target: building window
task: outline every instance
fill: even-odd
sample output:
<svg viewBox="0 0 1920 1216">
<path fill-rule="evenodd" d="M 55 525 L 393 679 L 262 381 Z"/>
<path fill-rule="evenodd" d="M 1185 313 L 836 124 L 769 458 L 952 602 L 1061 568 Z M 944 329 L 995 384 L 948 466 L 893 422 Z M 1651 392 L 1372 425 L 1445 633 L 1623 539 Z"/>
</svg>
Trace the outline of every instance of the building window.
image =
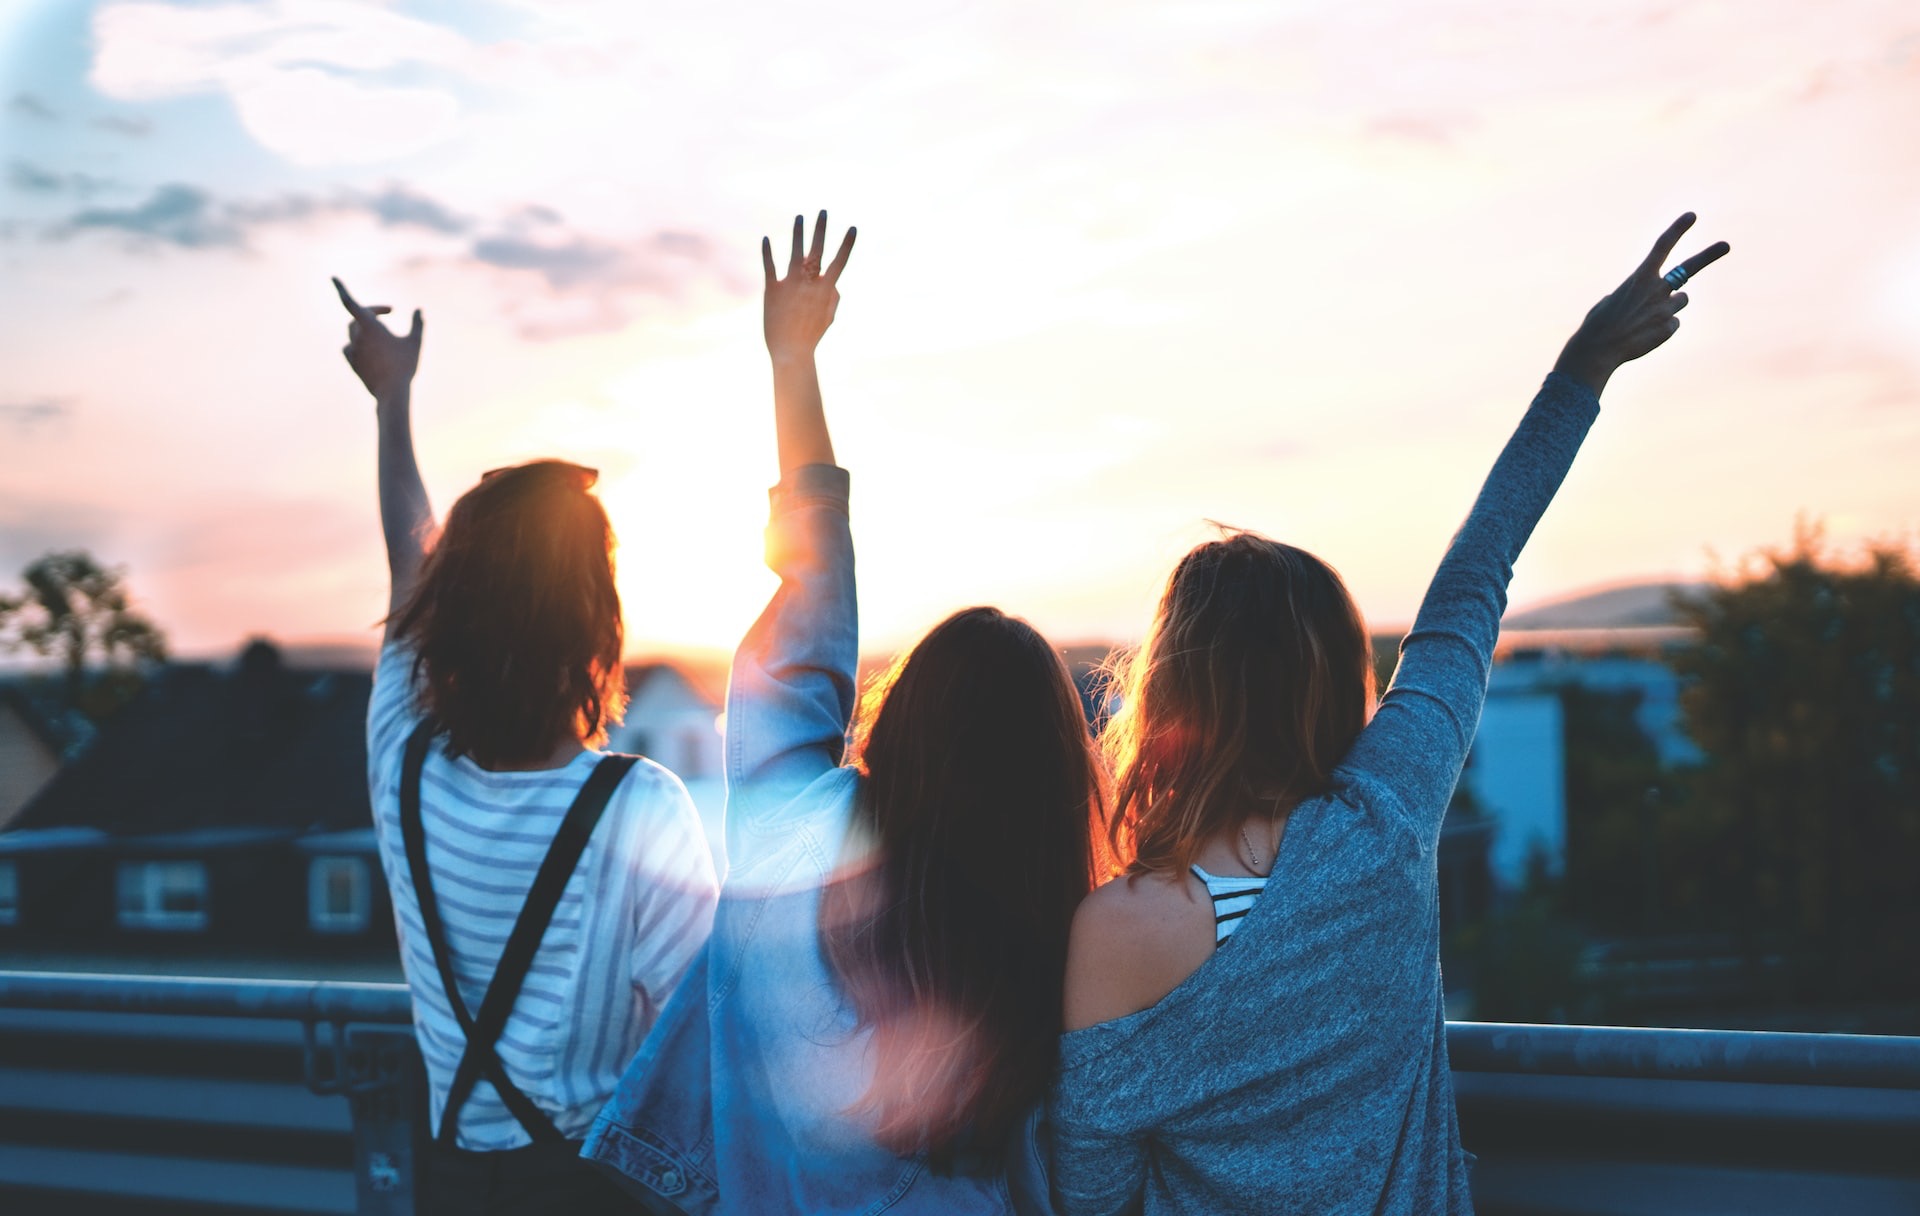
<svg viewBox="0 0 1920 1216">
<path fill-rule="evenodd" d="M 121 928 L 170 931 L 203 931 L 208 925 L 208 886 L 206 866 L 195 861 L 140 861 L 121 863 L 117 875 L 117 921 Z"/>
<path fill-rule="evenodd" d="M 17 925 L 19 917 L 19 889 L 17 864 L 11 860 L 0 860 L 0 926 L 8 926 Z"/>
<path fill-rule="evenodd" d="M 312 860 L 309 871 L 309 902 L 310 924 L 315 933 L 334 934 L 357 933 L 368 928 L 371 911 L 370 875 L 367 863 L 356 857 L 322 857 Z"/>
</svg>

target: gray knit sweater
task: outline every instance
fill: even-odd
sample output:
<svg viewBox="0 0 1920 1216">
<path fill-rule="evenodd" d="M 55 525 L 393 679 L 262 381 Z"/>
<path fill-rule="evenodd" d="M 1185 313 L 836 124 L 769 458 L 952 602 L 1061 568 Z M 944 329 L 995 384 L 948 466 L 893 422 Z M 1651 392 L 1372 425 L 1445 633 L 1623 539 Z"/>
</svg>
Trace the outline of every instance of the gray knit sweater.
<svg viewBox="0 0 1920 1216">
<path fill-rule="evenodd" d="M 1293 810 L 1267 890 L 1234 936 L 1176 989 L 1149 1009 L 1063 1036 L 1060 1078 L 1049 1102 L 1055 1204 L 1065 1216 L 1117 1213 L 1467 1213 L 1472 1210 L 1447 1061 L 1439 955 L 1436 850 L 1441 823 L 1478 722 L 1513 562 L 1558 487 L 1598 409 L 1594 394 L 1567 378 L 1550 375 L 1504 450 L 1433 579 L 1380 709 L 1336 772 L 1337 789 Z"/>
</svg>

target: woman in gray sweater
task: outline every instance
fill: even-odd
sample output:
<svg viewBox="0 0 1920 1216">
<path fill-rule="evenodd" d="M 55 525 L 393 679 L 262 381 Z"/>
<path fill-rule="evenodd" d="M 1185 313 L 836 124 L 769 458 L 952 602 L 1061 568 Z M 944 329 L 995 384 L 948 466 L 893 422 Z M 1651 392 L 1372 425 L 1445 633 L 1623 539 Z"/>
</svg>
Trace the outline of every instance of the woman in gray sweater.
<svg viewBox="0 0 1920 1216">
<path fill-rule="evenodd" d="M 1334 570 L 1304 551 L 1244 532 L 1196 547 L 1174 570 L 1144 644 L 1122 674 L 1121 708 L 1104 736 L 1118 785 L 1109 830 L 1128 871 L 1083 902 L 1071 931 L 1060 1076 L 1049 1103 L 1056 1205 L 1067 1216 L 1128 1212 L 1464 1213 L 1472 1210 L 1446 1058 L 1435 853 L 1442 820 L 1477 725 L 1513 563 L 1571 464 L 1613 370 L 1663 344 L 1678 329 L 1682 282 L 1728 250 L 1718 243 L 1663 276 L 1660 270 L 1693 216 L 1673 223 L 1635 273 L 1587 314 L 1501 455 L 1431 583 L 1389 689 L 1375 709 L 1368 638 L 1360 614 Z"/>
</svg>

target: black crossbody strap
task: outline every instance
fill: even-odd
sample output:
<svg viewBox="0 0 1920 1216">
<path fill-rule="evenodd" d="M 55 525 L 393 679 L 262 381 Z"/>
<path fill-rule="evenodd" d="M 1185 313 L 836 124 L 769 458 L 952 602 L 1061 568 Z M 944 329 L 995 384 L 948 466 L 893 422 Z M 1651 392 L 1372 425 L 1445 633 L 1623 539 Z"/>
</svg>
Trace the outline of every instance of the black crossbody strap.
<svg viewBox="0 0 1920 1216">
<path fill-rule="evenodd" d="M 450 1005 L 468 1043 L 450 1085 L 437 1139 L 450 1146 L 456 1142 L 458 1115 L 482 1075 L 493 1084 L 502 1102 L 535 1142 L 560 1142 L 563 1138 L 547 1116 L 508 1077 L 495 1048 L 565 887 L 615 790 L 637 759 L 633 756 L 609 755 L 599 762 L 572 803 L 535 878 L 476 1015 L 470 1014 L 459 995 L 425 856 L 424 830 L 419 803 L 421 775 L 435 729 L 424 722 L 409 740 L 400 784 L 402 831 L 422 920 Z"/>
</svg>

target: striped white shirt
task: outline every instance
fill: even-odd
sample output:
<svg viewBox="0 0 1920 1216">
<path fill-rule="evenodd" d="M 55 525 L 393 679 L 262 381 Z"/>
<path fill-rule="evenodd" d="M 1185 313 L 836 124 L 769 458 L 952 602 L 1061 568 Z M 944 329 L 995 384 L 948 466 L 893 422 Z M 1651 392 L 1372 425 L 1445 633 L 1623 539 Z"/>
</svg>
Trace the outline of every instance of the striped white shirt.
<svg viewBox="0 0 1920 1216">
<path fill-rule="evenodd" d="M 642 760 L 621 780 L 562 896 L 496 1048 L 508 1075 L 569 1139 L 582 1139 L 709 932 L 718 892 L 715 872 L 702 824 L 680 780 L 661 766 Z M 603 753 L 587 752 L 557 770 L 490 772 L 468 758 L 450 759 L 435 746 L 423 767 L 421 804 L 426 850 L 456 979 L 469 1012 L 476 1015 L 513 925 L 565 813 Z M 381 651 L 367 725 L 370 791 L 384 869 L 391 889 L 401 958 L 412 995 L 415 1027 L 430 1083 L 432 1128 L 438 1131 L 449 1085 L 465 1048 L 419 916 L 399 821 L 399 782 L 406 741 L 419 720 L 411 678 L 412 652 L 394 643 Z M 476 1084 L 459 1117 L 457 1145 L 475 1151 L 506 1150 L 532 1142 L 484 1078 Z"/>
<path fill-rule="evenodd" d="M 1195 864 L 1189 869 L 1207 888 L 1215 913 L 1216 948 L 1226 942 L 1238 928 L 1242 920 L 1252 909 L 1269 882 L 1269 877 L 1215 875 Z"/>
</svg>

